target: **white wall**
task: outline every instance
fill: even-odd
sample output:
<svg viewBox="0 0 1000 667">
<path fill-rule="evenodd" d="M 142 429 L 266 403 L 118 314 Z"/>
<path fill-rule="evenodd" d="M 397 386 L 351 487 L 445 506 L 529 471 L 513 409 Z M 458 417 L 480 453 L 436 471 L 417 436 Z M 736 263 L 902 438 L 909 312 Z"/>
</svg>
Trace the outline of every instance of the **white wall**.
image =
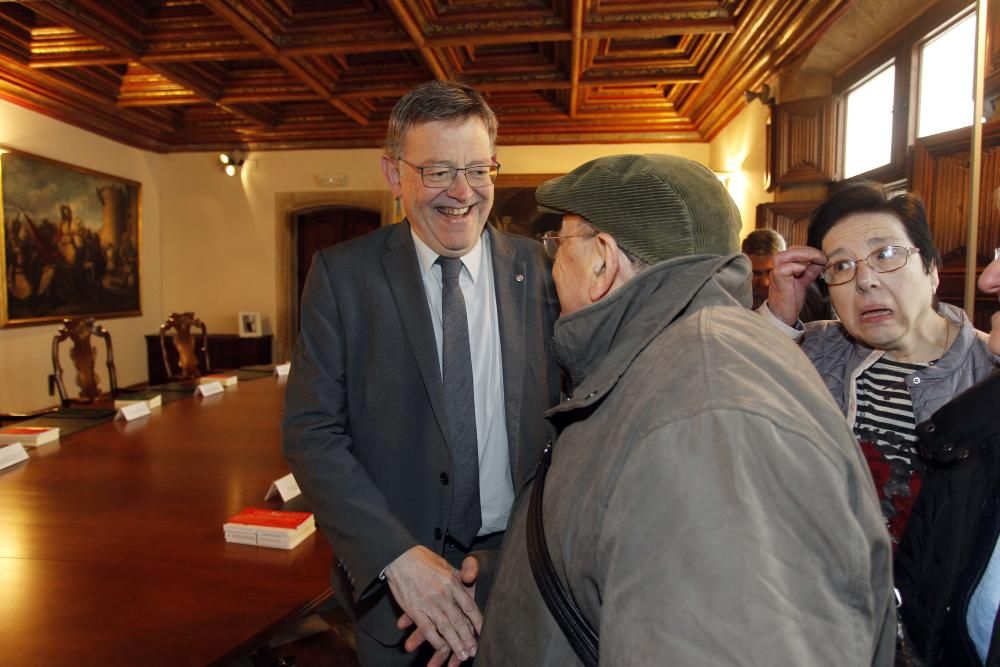
<svg viewBox="0 0 1000 667">
<path fill-rule="evenodd" d="M 216 154 L 200 153 L 172 154 L 161 157 L 160 184 L 162 195 L 164 289 L 162 304 L 164 318 L 171 311 L 193 310 L 203 319 L 210 333 L 236 333 L 238 311 L 257 311 L 263 314 L 265 333 L 276 333 L 277 293 L 275 241 L 281 221 L 275 203 L 278 194 L 386 190 L 379 164 L 382 152 L 377 149 L 349 150 L 287 151 L 250 154 L 238 177 L 227 177 L 220 169 Z M 500 146 L 497 159 L 502 163 L 501 179 L 506 175 L 538 173 L 563 173 L 590 159 L 610 154 L 663 152 L 682 155 L 709 164 L 708 144 L 616 144 L 610 145 L 553 146 Z M 330 177 L 339 184 L 334 188 L 319 186 L 319 177 Z"/>
<path fill-rule="evenodd" d="M 743 224 L 741 238 L 753 230 L 756 224 L 756 205 L 773 201 L 773 195 L 765 190 L 766 158 L 766 125 L 769 109 L 761 103 L 755 102 L 747 105 L 743 111 L 720 132 L 710 144 L 710 167 L 716 171 L 729 173 L 727 186 L 740 210 Z"/>
<path fill-rule="evenodd" d="M 157 332 L 161 320 L 160 205 L 161 195 L 158 186 L 158 169 L 160 156 L 126 146 L 10 104 L 0 100 L 0 145 L 9 148 L 141 182 L 141 316 L 100 320 L 112 333 L 119 384 L 125 385 L 147 380 L 146 357 L 143 335 Z M 0 329 L 0 412 L 28 411 L 56 404 L 59 398 L 48 395 L 47 378 L 52 369 L 50 348 L 59 324 Z M 69 392 L 76 393 L 71 373 L 67 372 Z M 98 367 L 103 389 L 109 388 L 106 377 Z"/>
</svg>

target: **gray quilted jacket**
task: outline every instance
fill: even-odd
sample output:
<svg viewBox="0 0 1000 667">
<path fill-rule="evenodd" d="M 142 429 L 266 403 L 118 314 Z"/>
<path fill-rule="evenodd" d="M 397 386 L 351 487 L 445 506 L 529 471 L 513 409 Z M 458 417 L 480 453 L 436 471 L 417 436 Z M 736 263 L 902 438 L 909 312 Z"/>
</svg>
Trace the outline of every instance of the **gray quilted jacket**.
<svg viewBox="0 0 1000 667">
<path fill-rule="evenodd" d="M 998 358 L 990 352 L 987 346 L 987 336 L 973 327 L 962 309 L 942 302 L 937 310 L 940 314 L 961 327 L 960 333 L 941 359 L 924 370 L 911 374 L 907 379 L 917 424 L 924 421 L 957 394 L 988 376 L 998 366 Z M 856 378 L 886 352 L 868 347 L 852 339 L 839 321 L 818 321 L 806 324 L 800 340 L 802 349 L 811 360 L 850 424 L 854 424 L 856 409 Z"/>
</svg>

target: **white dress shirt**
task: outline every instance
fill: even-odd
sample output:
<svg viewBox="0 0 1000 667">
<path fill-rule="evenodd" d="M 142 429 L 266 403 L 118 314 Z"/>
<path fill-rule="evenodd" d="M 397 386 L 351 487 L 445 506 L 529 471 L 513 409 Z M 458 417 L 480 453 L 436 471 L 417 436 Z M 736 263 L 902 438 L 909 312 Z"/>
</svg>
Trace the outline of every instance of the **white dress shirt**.
<svg viewBox="0 0 1000 667">
<path fill-rule="evenodd" d="M 479 462 L 479 475 L 482 524 L 479 535 L 505 530 L 514 497 L 514 492 L 510 468 L 503 385 L 503 374 L 497 305 L 489 237 L 484 230 L 475 246 L 461 259 L 463 266 L 460 276 L 460 284 L 467 310 L 472 363 Z M 441 267 L 435 263 L 439 256 L 414 233 L 411 227 L 423 284 L 431 315 L 438 355 L 439 372 L 441 368 L 443 330 L 442 323 L 442 286 Z"/>
</svg>

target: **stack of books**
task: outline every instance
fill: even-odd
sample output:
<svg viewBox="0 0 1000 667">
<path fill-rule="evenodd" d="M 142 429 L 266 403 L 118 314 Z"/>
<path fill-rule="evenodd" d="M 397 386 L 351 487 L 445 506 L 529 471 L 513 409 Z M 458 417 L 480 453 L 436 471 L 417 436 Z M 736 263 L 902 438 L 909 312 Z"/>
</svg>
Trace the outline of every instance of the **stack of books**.
<svg viewBox="0 0 1000 667">
<path fill-rule="evenodd" d="M 225 538 L 227 542 L 283 549 L 292 549 L 315 531 L 315 521 L 312 512 L 299 512 L 253 508 L 247 508 L 229 518 L 223 526 Z"/>
<path fill-rule="evenodd" d="M 139 402 L 144 402 L 151 409 L 162 406 L 162 395 L 154 391 L 131 391 L 129 392 L 122 392 L 118 394 L 114 401 L 114 407 L 117 409 Z"/>
<path fill-rule="evenodd" d="M 37 447 L 44 444 L 57 441 L 59 438 L 59 427 L 37 426 L 19 426 L 15 424 L 10 426 L 0 428 L 0 444 L 20 443 L 25 447 Z"/>
<path fill-rule="evenodd" d="M 224 387 L 235 385 L 238 381 L 238 376 L 234 373 L 214 373 L 216 374 L 211 374 L 200 376 L 198 380 L 199 384 L 206 384 L 212 382 L 219 382 Z"/>
</svg>

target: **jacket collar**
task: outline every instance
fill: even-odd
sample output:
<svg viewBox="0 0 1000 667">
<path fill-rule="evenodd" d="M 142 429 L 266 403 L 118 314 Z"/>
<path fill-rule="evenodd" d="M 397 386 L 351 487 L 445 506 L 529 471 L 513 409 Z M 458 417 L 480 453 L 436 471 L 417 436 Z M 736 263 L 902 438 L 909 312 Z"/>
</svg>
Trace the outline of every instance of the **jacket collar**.
<svg viewBox="0 0 1000 667">
<path fill-rule="evenodd" d="M 749 284 L 750 266 L 746 256 L 737 254 L 725 257 L 702 255 L 683 257 L 659 264 L 638 275 L 618 290 L 596 303 L 559 319 L 554 328 L 554 351 L 575 389 L 568 400 L 549 411 L 550 415 L 589 405 L 601 399 L 625 372 L 638 354 L 679 316 L 709 303 L 727 302 L 748 307 L 751 301 Z"/>
</svg>

